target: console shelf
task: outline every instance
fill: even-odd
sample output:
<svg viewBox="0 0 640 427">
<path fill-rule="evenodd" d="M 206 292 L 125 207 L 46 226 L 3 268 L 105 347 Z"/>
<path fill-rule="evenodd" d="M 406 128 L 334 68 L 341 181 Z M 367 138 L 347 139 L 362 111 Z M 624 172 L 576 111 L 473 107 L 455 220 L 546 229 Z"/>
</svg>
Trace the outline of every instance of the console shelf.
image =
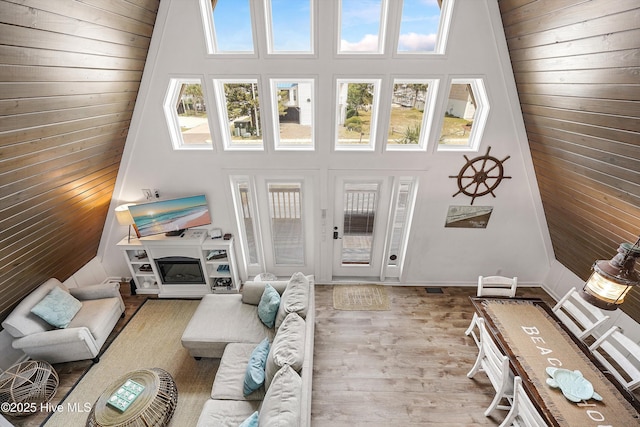
<svg viewBox="0 0 640 427">
<path fill-rule="evenodd" d="M 130 271 L 139 294 L 155 294 L 161 297 L 179 297 L 192 298 L 201 297 L 209 293 L 239 293 L 240 283 L 236 265 L 233 239 L 226 240 L 208 238 L 205 230 L 194 229 L 188 231 L 182 236 L 153 236 L 149 238 L 124 238 L 117 245 L 123 252 L 126 263 Z M 188 278 L 182 283 L 178 274 L 178 281 L 173 276 L 171 281 L 163 276 L 163 270 L 162 263 L 156 262 L 167 258 L 188 259 L 195 270 L 200 266 L 202 274 L 198 274 L 199 279 Z"/>
</svg>

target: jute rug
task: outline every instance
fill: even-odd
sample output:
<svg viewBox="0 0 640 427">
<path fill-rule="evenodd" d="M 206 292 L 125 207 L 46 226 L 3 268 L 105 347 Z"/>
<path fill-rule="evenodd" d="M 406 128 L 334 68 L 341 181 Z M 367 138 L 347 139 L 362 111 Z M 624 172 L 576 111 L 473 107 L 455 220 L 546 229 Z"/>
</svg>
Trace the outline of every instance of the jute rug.
<svg viewBox="0 0 640 427">
<path fill-rule="evenodd" d="M 335 285 L 333 289 L 333 302 L 334 308 L 338 310 L 359 311 L 385 311 L 389 310 L 389 300 L 386 289 L 380 285 Z"/>
<path fill-rule="evenodd" d="M 220 360 L 203 358 L 197 362 L 182 346 L 180 339 L 186 326 L 199 303 L 199 300 L 147 300 L 100 358 L 100 362 L 92 366 L 75 387 L 61 403 L 60 412 L 55 412 L 44 425 L 48 427 L 58 426 L 63 427 L 85 425 L 90 409 L 103 391 L 110 383 L 129 372 L 138 369 L 158 367 L 168 371 L 174 378 L 178 391 L 178 402 L 170 426 L 195 426 L 205 401 L 209 398 L 214 378 Z M 202 327 L 213 327 L 211 324 Z"/>
</svg>

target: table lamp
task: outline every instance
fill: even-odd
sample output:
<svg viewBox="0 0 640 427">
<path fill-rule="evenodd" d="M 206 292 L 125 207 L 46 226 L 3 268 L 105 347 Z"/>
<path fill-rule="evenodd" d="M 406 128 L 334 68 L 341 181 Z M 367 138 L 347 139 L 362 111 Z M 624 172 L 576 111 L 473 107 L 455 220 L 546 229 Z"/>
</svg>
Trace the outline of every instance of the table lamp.
<svg viewBox="0 0 640 427">
<path fill-rule="evenodd" d="M 128 234 L 128 241 L 130 244 L 130 233 L 131 227 L 134 223 L 133 218 L 129 210 L 129 206 L 135 205 L 135 203 L 128 203 L 119 206 L 115 208 L 115 212 L 117 221 L 120 225 L 129 225 Z"/>
<path fill-rule="evenodd" d="M 599 308 L 606 310 L 613 310 L 617 309 L 633 286 L 640 285 L 640 276 L 635 270 L 635 260 L 640 257 L 640 236 L 636 244 L 622 243 L 617 250 L 618 254 L 610 260 L 597 260 L 593 265 L 593 272 L 583 288 L 581 295 L 586 301 Z"/>
</svg>

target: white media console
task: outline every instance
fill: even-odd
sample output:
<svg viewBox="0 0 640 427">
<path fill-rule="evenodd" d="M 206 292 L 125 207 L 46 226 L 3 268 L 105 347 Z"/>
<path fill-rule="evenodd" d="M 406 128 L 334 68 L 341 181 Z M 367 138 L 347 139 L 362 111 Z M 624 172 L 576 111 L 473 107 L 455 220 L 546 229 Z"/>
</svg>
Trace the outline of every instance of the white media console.
<svg viewBox="0 0 640 427">
<path fill-rule="evenodd" d="M 239 291 L 240 282 L 236 265 L 233 239 L 228 240 L 209 238 L 206 229 L 189 229 L 179 236 L 171 236 L 159 235 L 140 238 L 123 238 L 117 245 L 122 251 L 139 294 L 156 294 L 160 297 L 198 298 L 210 293 L 235 293 Z"/>
</svg>

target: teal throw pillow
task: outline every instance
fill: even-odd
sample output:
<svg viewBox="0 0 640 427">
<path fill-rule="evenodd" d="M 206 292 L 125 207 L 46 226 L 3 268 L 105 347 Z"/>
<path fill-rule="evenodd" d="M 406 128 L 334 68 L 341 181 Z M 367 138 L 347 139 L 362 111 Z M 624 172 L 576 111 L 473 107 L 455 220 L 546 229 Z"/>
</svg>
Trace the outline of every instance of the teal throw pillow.
<svg viewBox="0 0 640 427">
<path fill-rule="evenodd" d="M 67 292 L 56 286 L 38 303 L 30 311 L 51 325 L 58 328 L 66 328 L 82 306 L 81 302 Z"/>
<path fill-rule="evenodd" d="M 247 366 L 244 382 L 243 393 L 246 396 L 259 389 L 264 382 L 265 378 L 265 369 L 267 357 L 269 353 L 270 347 L 269 339 L 265 338 L 253 351 Z"/>
<path fill-rule="evenodd" d="M 258 415 L 258 411 L 256 411 L 250 416 L 242 422 L 239 427 L 258 427 L 258 421 L 259 417 Z"/>
<path fill-rule="evenodd" d="M 258 306 L 258 315 L 261 321 L 269 328 L 273 328 L 275 324 L 275 320 L 280 303 L 280 295 L 276 289 L 269 284 L 266 284 Z"/>
</svg>

